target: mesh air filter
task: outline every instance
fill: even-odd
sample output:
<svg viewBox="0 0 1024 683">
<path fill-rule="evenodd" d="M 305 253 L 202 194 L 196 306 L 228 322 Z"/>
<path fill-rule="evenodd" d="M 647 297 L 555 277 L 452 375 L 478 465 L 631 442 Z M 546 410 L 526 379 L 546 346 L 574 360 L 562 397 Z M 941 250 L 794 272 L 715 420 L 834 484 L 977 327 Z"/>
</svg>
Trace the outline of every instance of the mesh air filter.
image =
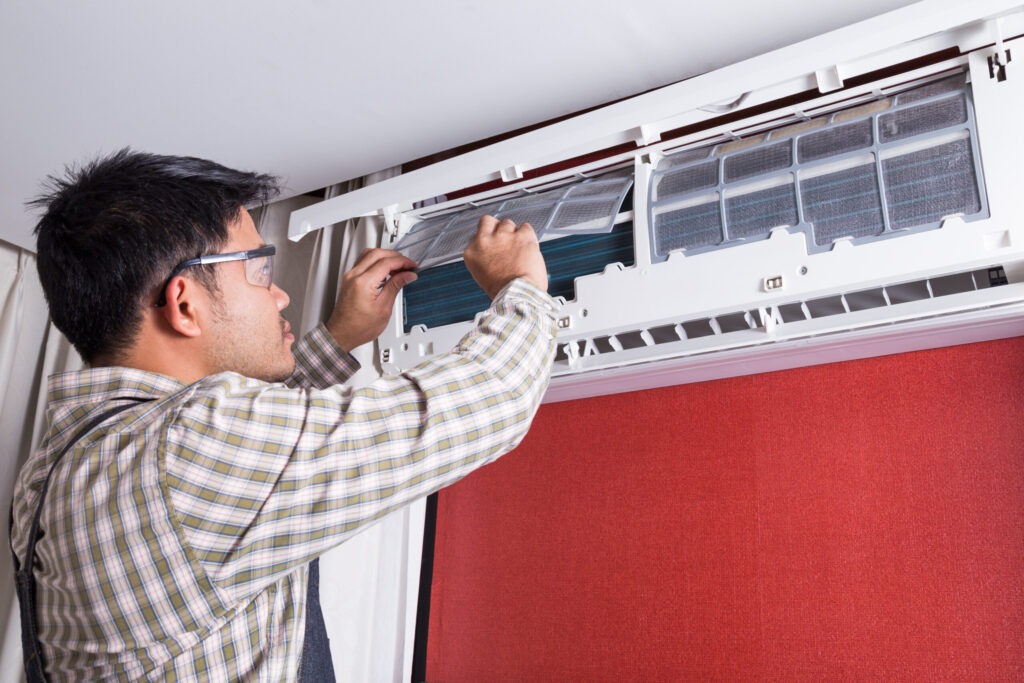
<svg viewBox="0 0 1024 683">
<path fill-rule="evenodd" d="M 797 123 L 768 134 L 663 157 L 652 173 L 648 206 L 651 223 L 652 260 L 661 262 L 675 249 L 697 253 L 766 238 L 773 228 L 782 227 L 807 235 L 809 253 L 830 249 L 837 239 L 851 239 L 855 243 L 939 227 L 946 216 L 961 215 L 967 220 L 988 215 L 975 141 L 975 126 L 969 88 L 961 74 L 850 109 Z"/>
<path fill-rule="evenodd" d="M 459 258 L 475 231 L 480 217 L 486 214 L 520 223 L 529 223 L 542 239 L 547 233 L 576 234 L 605 233 L 611 231 L 620 207 L 633 182 L 632 176 L 619 173 L 611 177 L 595 178 L 561 186 L 554 189 L 498 201 L 424 220 L 413 227 L 394 247 L 414 260 L 424 269 Z"/>
</svg>

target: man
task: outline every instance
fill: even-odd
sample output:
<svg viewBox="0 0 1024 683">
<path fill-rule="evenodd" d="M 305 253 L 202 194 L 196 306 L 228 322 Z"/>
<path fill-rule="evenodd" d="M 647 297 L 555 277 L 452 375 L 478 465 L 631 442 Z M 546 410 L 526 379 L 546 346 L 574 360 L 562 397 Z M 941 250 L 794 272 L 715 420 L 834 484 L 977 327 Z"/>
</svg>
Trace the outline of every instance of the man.
<svg viewBox="0 0 1024 683">
<path fill-rule="evenodd" d="M 277 186 L 269 176 L 234 171 L 208 161 L 121 151 L 51 180 L 50 193 L 35 203 L 46 210 L 37 227 L 39 271 L 53 319 L 91 367 L 50 378 L 47 435 L 20 473 L 14 494 L 12 544 L 16 559 L 33 568 L 39 641 L 48 675 L 58 679 L 290 680 L 299 674 L 306 614 L 307 564 L 385 514 L 451 483 L 516 446 L 525 433 L 547 384 L 554 347 L 555 324 L 544 265 L 533 229 L 486 217 L 465 253 L 467 267 L 494 303 L 452 352 L 356 391 L 340 386 L 358 367 L 348 352 L 381 333 L 399 290 L 415 278 L 414 263 L 394 251 L 369 250 L 347 274 L 331 318 L 298 343 L 280 314 L 289 297 L 272 282 L 273 258 L 243 206 L 273 197 Z M 34 553 L 27 557 L 29 530 L 50 469 Z M 127 407 L 83 435 L 81 428 L 113 406 Z"/>
</svg>

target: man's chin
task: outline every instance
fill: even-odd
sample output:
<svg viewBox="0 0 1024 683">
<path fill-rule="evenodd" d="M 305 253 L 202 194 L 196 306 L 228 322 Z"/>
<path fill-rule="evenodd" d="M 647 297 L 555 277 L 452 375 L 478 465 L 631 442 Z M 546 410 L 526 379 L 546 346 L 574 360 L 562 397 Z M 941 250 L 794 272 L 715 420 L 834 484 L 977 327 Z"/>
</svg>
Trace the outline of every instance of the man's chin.
<svg viewBox="0 0 1024 683">
<path fill-rule="evenodd" d="M 283 362 L 278 366 L 265 372 L 262 377 L 256 378 L 264 381 L 274 383 L 283 382 L 289 379 L 294 374 L 295 368 L 295 362 L 294 357 L 289 354 L 288 360 Z"/>
<path fill-rule="evenodd" d="M 277 382 L 283 382 L 290 378 L 294 374 L 295 368 L 295 362 L 294 357 L 289 354 L 289 360 L 290 362 L 284 365 L 272 381 Z"/>
</svg>

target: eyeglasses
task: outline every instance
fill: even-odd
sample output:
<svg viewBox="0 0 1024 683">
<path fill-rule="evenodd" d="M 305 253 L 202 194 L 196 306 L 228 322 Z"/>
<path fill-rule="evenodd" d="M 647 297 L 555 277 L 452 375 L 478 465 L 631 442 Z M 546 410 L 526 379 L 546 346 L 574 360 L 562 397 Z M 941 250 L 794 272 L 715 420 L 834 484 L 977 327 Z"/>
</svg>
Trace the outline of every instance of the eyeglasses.
<svg viewBox="0 0 1024 683">
<path fill-rule="evenodd" d="M 255 286 L 270 288 L 273 281 L 273 262 L 276 249 L 275 245 L 267 245 L 256 249 L 244 251 L 206 255 L 184 261 L 176 266 L 162 286 L 160 297 L 154 306 L 161 307 L 166 304 L 166 290 L 172 279 L 186 269 L 198 265 L 206 265 L 234 261 L 244 261 L 247 282 Z"/>
</svg>

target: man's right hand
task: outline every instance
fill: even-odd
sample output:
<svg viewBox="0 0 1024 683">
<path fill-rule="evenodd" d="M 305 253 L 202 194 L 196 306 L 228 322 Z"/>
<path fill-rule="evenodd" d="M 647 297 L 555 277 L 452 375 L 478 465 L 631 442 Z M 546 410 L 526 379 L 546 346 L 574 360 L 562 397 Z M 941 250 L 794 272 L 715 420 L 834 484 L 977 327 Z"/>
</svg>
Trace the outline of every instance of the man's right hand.
<svg viewBox="0 0 1024 683">
<path fill-rule="evenodd" d="M 417 279 L 414 262 L 397 252 L 384 249 L 366 249 L 350 270 L 343 275 L 340 291 L 332 313 L 325 326 L 341 347 L 350 352 L 355 348 L 378 337 L 385 328 L 391 316 L 397 294 L 405 285 Z"/>
<path fill-rule="evenodd" d="M 478 284 L 492 300 L 514 278 L 525 278 L 547 292 L 548 280 L 546 268 L 535 231 L 527 222 L 518 226 L 512 221 L 507 219 L 500 221 L 489 215 L 480 219 L 477 232 L 465 250 L 464 257 L 467 268 Z"/>
</svg>

